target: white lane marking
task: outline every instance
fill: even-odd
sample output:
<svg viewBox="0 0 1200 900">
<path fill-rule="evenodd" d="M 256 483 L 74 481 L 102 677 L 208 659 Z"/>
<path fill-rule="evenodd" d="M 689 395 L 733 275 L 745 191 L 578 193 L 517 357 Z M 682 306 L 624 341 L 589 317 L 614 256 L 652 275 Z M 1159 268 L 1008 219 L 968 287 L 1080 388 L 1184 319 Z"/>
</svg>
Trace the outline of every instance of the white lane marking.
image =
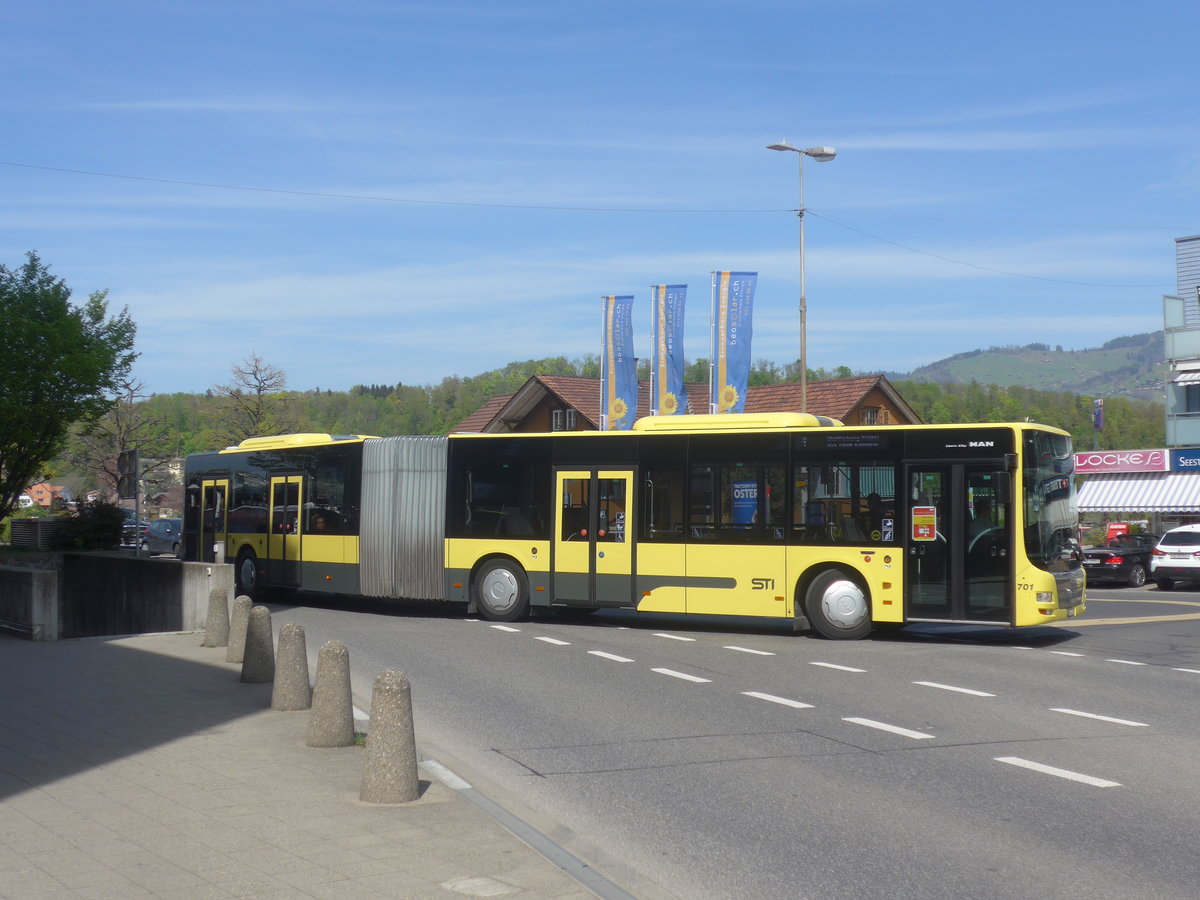
<svg viewBox="0 0 1200 900">
<path fill-rule="evenodd" d="M 1049 651 L 1053 654 L 1057 655 L 1061 655 L 1071 657 L 1084 657 L 1085 654 L 1075 652 L 1063 651 Z"/>
<path fill-rule="evenodd" d="M 538 636 L 534 639 L 558 646 L 569 646 L 570 642 L 565 641 L 546 636 Z"/>
<path fill-rule="evenodd" d="M 814 708 L 811 704 L 804 703 L 800 701 L 794 700 L 756 691 L 741 692 L 746 696 L 786 706 L 797 709 L 803 709 Z"/>
<path fill-rule="evenodd" d="M 1196 674 L 1200 674 L 1200 670 L 1195 669 L 1178 667 L 1174 667 L 1173 670 L 1182 672 L 1187 673 Z"/>
<path fill-rule="evenodd" d="M 735 645 L 725 645 L 723 649 L 727 649 L 750 654 L 766 656 L 773 656 L 777 654 L 772 652 L 743 647 Z"/>
<path fill-rule="evenodd" d="M 652 668 L 653 672 L 664 675 L 696 683 L 711 683 L 711 680 L 666 668 Z"/>
<path fill-rule="evenodd" d="M 858 668 L 823 662 L 810 662 L 810 665 L 823 667 L 847 672 L 862 673 L 866 671 L 865 669 Z"/>
<path fill-rule="evenodd" d="M 995 697 L 995 694 L 977 690 L 932 682 L 924 681 L 915 681 L 914 684 L 938 689 L 981 697 Z"/>
<path fill-rule="evenodd" d="M 632 662 L 635 660 L 598 650 L 589 650 L 588 653 L 592 655 L 619 662 Z"/>
<path fill-rule="evenodd" d="M 1051 708 L 1051 711 L 1097 720 L 1110 723 L 1138 727 L 1148 727 L 1147 723 L 1143 723 L 1129 720 L 1120 719 L 1092 713 L 1064 708 Z"/>
<path fill-rule="evenodd" d="M 997 757 L 993 760 L 1011 765 L 1050 775 L 1098 787 L 1117 787 L 1122 785 L 1118 782 L 1111 781 L 1030 761 L 1016 757 Z"/>
<path fill-rule="evenodd" d="M 1134 666 L 1145 666 L 1149 664 L 1143 662 L 1120 659 L 1114 659 L 1108 659 L 1105 661 Z"/>
<path fill-rule="evenodd" d="M 496 630 L 513 633 L 519 633 L 521 629 L 509 626 L 493 624 L 490 627 Z"/>
<path fill-rule="evenodd" d="M 934 735 L 907 729 L 881 722 L 869 719 L 857 717 L 844 717 L 843 721 L 885 731 L 902 736 L 909 737 L 913 739 L 933 739 Z"/>
<path fill-rule="evenodd" d="M 691 637 L 681 636 L 665 633 L 654 633 L 654 636 L 680 641 L 693 642 L 697 639 Z"/>
<path fill-rule="evenodd" d="M 421 767 L 432 773 L 446 786 L 455 790 L 471 789 L 472 785 L 435 760 L 427 759 L 420 763 Z"/>
<path fill-rule="evenodd" d="M 1021 650 L 1032 650 L 1035 649 L 1031 646 L 1014 645 L 1010 647 L 1010 649 Z"/>
</svg>

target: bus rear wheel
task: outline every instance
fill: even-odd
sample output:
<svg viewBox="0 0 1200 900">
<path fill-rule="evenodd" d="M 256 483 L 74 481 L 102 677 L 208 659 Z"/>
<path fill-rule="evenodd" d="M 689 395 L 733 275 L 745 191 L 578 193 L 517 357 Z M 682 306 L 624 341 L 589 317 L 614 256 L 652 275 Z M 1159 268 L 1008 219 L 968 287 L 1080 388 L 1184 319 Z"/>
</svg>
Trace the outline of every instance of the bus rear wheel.
<svg viewBox="0 0 1200 900">
<path fill-rule="evenodd" d="M 818 634 L 827 639 L 861 639 L 871 632 L 870 602 L 865 589 L 845 572 L 837 569 L 827 569 L 816 576 L 810 583 L 805 595 L 804 608 L 811 625 Z"/>
<path fill-rule="evenodd" d="M 483 617 L 491 621 L 508 622 L 521 620 L 527 615 L 529 607 L 529 595 L 527 577 L 521 566 L 507 559 L 492 559 L 482 565 L 475 578 L 474 590 L 477 607 Z"/>
<path fill-rule="evenodd" d="M 244 549 L 238 556 L 235 568 L 235 586 L 237 594 L 247 596 L 254 600 L 259 600 L 260 590 L 258 583 L 258 561 L 252 550 Z"/>
</svg>

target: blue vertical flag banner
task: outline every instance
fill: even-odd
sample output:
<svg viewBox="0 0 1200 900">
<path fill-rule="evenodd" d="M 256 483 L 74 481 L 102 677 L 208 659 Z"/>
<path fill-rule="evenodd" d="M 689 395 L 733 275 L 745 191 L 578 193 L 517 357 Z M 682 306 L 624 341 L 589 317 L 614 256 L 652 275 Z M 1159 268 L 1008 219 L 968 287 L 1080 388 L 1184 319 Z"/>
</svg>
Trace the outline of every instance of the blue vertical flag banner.
<svg viewBox="0 0 1200 900">
<path fill-rule="evenodd" d="M 674 415 L 687 413 L 687 399 L 684 386 L 683 325 L 687 285 L 658 285 L 654 287 L 653 358 L 652 364 L 653 382 L 652 407 L 657 415 Z"/>
<path fill-rule="evenodd" d="M 743 412 L 751 362 L 752 310 L 757 278 L 757 272 L 716 272 L 714 307 L 713 347 L 714 372 L 712 383 L 711 409 L 716 413 Z"/>
<path fill-rule="evenodd" d="M 632 307 L 634 296 L 604 296 L 602 379 L 602 390 L 601 428 L 608 430 L 630 430 L 636 417 L 638 385 L 633 345 Z"/>
</svg>

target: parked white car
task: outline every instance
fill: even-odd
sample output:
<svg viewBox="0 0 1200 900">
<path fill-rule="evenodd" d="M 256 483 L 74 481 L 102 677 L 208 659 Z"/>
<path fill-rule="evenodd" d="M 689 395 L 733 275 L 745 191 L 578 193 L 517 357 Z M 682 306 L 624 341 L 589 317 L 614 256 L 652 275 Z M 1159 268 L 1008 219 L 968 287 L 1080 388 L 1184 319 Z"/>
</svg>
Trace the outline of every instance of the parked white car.
<svg viewBox="0 0 1200 900">
<path fill-rule="evenodd" d="M 1155 547 L 1150 558 L 1151 577 L 1160 590 L 1171 590 L 1178 581 L 1200 581 L 1200 524 L 1182 526 L 1166 532 Z"/>
</svg>

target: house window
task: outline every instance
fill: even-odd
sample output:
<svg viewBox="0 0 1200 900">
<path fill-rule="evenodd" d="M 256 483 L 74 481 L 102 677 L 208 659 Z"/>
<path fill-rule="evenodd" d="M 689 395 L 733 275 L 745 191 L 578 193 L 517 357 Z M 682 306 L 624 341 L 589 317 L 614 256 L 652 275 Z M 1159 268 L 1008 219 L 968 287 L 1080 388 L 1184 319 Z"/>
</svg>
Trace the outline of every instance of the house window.
<svg viewBox="0 0 1200 900">
<path fill-rule="evenodd" d="M 1185 412 L 1190 413 L 1200 413 L 1200 384 L 1194 383 L 1188 383 L 1185 387 Z"/>
<path fill-rule="evenodd" d="M 578 427 L 577 422 L 578 415 L 576 409 L 566 409 L 566 430 L 571 431 L 577 430 Z"/>
<path fill-rule="evenodd" d="M 879 424 L 879 409 L 872 407 L 862 409 L 860 422 L 864 425 L 869 425 L 873 426 Z"/>
<path fill-rule="evenodd" d="M 562 431 L 564 430 L 564 410 L 560 408 L 551 410 L 552 421 L 551 426 L 551 430 L 555 432 Z"/>
</svg>

